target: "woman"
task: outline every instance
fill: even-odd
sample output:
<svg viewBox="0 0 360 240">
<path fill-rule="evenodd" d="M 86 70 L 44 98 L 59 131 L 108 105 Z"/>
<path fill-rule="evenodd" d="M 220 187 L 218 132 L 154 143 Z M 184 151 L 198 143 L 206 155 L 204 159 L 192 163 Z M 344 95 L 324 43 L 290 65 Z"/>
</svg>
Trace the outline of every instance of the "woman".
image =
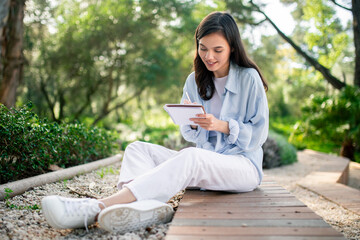
<svg viewBox="0 0 360 240">
<path fill-rule="evenodd" d="M 266 95 L 267 85 L 256 64 L 247 57 L 236 23 L 230 14 L 222 12 L 214 12 L 205 17 L 196 30 L 196 55 L 194 61 L 194 72 L 188 76 L 183 90 L 182 103 L 191 104 L 186 95 L 192 100 L 203 105 L 207 113 L 191 119 L 195 125 L 183 125 L 180 129 L 183 136 L 187 141 L 196 143 L 196 147 L 175 151 L 153 144 L 135 141 L 126 148 L 118 184 L 120 191 L 116 194 L 100 200 L 63 198 L 59 196 L 47 196 L 42 201 L 43 212 L 50 225 L 57 228 L 67 228 L 86 227 L 97 219 L 101 228 L 111 231 L 126 232 L 157 223 L 170 221 L 173 212 L 171 207 L 164 203 L 185 187 L 195 186 L 206 189 L 236 192 L 252 191 L 260 184 L 262 177 L 262 162 L 263 154 L 261 146 L 265 142 L 268 132 L 268 109 Z"/>
</svg>

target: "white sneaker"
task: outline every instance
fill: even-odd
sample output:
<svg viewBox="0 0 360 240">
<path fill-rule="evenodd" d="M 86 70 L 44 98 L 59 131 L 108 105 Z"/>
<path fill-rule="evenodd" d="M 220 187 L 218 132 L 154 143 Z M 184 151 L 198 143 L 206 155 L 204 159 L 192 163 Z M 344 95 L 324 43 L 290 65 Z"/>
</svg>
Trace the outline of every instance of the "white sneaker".
<svg viewBox="0 0 360 240">
<path fill-rule="evenodd" d="M 87 226 L 94 223 L 96 215 L 101 211 L 99 204 L 103 204 L 101 202 L 95 199 L 85 198 L 81 198 L 77 199 L 73 198 L 67 198 L 59 196 L 47 196 L 42 199 L 42 210 L 48 223 L 53 227 L 59 229 L 80 228 L 85 227 L 88 232 Z"/>
<path fill-rule="evenodd" d="M 119 204 L 106 208 L 99 214 L 98 218 L 98 222 L 101 228 L 111 232 L 126 233 L 126 232 L 135 231 L 139 229 L 148 227 L 154 224 L 166 223 L 171 220 L 174 212 L 171 206 L 162 202 L 155 200 L 144 200 L 126 204 Z"/>
</svg>

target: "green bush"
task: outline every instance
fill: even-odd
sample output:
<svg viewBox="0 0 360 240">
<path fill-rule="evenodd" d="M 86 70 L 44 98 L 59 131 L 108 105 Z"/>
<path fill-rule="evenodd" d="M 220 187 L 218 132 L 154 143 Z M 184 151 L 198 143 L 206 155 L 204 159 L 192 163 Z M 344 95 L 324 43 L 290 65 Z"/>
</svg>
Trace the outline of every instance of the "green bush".
<svg viewBox="0 0 360 240">
<path fill-rule="evenodd" d="M 162 127 L 157 127 L 147 126 L 142 134 L 142 137 L 138 140 L 143 141 L 150 142 L 156 144 L 164 146 L 166 139 L 168 139 L 171 134 L 175 132 L 179 132 L 178 127 L 175 125 L 170 125 L 172 126 Z"/>
<path fill-rule="evenodd" d="M 281 165 L 285 165 L 293 163 L 297 161 L 297 151 L 295 147 L 291 144 L 288 142 L 286 138 L 274 132 L 270 131 L 269 135 L 271 139 L 272 138 L 275 139 L 280 150 Z"/>
<path fill-rule="evenodd" d="M 264 157 L 263 162 L 263 167 L 266 168 L 272 168 L 293 163 L 297 161 L 297 153 L 296 148 L 287 141 L 286 138 L 270 130 L 268 139 L 266 141 L 263 146 Z"/>
<path fill-rule="evenodd" d="M 30 103 L 18 109 L 8 109 L 4 105 L 0 105 L 0 176 L 1 184 L 48 172 L 50 164 L 54 164 L 64 168 L 93 161 L 110 155 L 114 153 L 116 148 L 116 141 L 115 134 L 104 129 L 95 127 L 89 128 L 80 123 L 66 124 L 60 124 L 53 122 L 49 122 L 45 119 L 40 119 L 36 114 L 31 111 L 32 104 Z"/>
<path fill-rule="evenodd" d="M 332 142 L 339 150 L 341 146 L 340 154 L 353 160 L 360 150 L 360 89 L 356 87 L 347 86 L 336 94 L 330 95 L 320 95 L 312 96 L 311 98 L 302 109 L 304 116 L 303 120 L 297 124 L 294 132 L 291 138 L 297 141 L 303 139 L 315 139 L 321 142 Z"/>
</svg>

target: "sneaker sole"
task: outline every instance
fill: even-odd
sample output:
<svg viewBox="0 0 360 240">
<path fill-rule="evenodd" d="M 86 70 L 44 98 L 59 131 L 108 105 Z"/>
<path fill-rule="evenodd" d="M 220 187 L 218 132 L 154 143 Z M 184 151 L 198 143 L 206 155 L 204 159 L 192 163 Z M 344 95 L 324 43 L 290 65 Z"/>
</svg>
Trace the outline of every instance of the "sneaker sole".
<svg viewBox="0 0 360 240">
<path fill-rule="evenodd" d="M 158 224 L 165 223 L 171 221 L 173 215 L 173 211 L 172 207 L 168 206 L 162 206 L 155 208 L 147 210 L 141 210 L 128 206 L 118 206 L 114 205 L 114 206 L 107 208 L 101 212 L 98 218 L 98 222 L 100 227 L 110 232 L 117 232 L 123 234 L 127 232 L 139 230 L 139 229 L 148 227 L 154 224 Z"/>
</svg>

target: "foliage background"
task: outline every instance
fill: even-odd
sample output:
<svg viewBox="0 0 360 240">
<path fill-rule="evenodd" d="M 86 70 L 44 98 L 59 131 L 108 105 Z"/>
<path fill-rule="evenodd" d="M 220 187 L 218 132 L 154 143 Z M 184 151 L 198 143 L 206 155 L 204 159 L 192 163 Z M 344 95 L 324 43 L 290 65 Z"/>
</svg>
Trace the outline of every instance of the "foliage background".
<svg viewBox="0 0 360 240">
<path fill-rule="evenodd" d="M 355 153 L 353 160 L 359 161 L 359 119 L 356 114 L 360 103 L 357 87 L 352 91 L 335 89 L 287 43 L 276 34 L 269 31 L 272 27 L 262 20 L 262 15 L 251 10 L 247 1 L 217 0 L 210 1 L 170 0 L 119 0 L 85 1 L 27 0 L 25 14 L 24 51 L 25 63 L 23 81 L 18 90 L 17 106 L 21 107 L 29 101 L 33 102 L 32 111 L 41 119 L 47 118 L 54 129 L 60 129 L 61 124 L 73 124 L 83 129 L 94 126 L 116 131 L 116 137 L 123 149 L 130 141 L 141 140 L 177 147 L 185 146 L 178 131 L 162 108 L 163 104 L 179 102 L 186 76 L 192 71 L 192 61 L 194 54 L 194 32 L 201 19 L 211 12 L 218 10 L 231 12 L 236 19 L 248 53 L 260 67 L 269 83 L 268 99 L 270 111 L 270 126 L 274 133 L 281 134 L 299 149 L 308 148 L 328 152 L 339 153 L 344 140 L 349 138 Z M 351 87 L 354 76 L 354 47 L 351 21 L 343 22 L 339 17 L 336 6 L 330 1 L 318 0 L 281 0 L 282 4 L 290 7 L 295 24 L 294 29 L 289 37 L 305 51 L 331 70 L 332 74 Z M 264 9 L 266 1 L 254 1 Z M 339 118 L 342 112 L 347 112 L 347 117 Z M 314 112 L 319 113 L 316 120 Z M 324 101 L 312 101 L 320 98 Z M 76 127 L 76 131 L 83 131 Z"/>
<path fill-rule="evenodd" d="M 31 111 L 32 103 L 28 104 L 18 109 L 7 109 L 4 105 L 0 105 L 0 184 L 25 178 L 44 173 L 49 172 L 50 165 L 55 165 L 62 168 L 70 167 L 100 159 L 115 153 L 118 148 L 116 141 L 117 137 L 115 133 L 106 130 L 102 128 L 94 127 L 90 128 L 81 123 L 61 124 L 54 122 L 50 122 L 46 119 L 40 119 L 36 114 Z"/>
</svg>

